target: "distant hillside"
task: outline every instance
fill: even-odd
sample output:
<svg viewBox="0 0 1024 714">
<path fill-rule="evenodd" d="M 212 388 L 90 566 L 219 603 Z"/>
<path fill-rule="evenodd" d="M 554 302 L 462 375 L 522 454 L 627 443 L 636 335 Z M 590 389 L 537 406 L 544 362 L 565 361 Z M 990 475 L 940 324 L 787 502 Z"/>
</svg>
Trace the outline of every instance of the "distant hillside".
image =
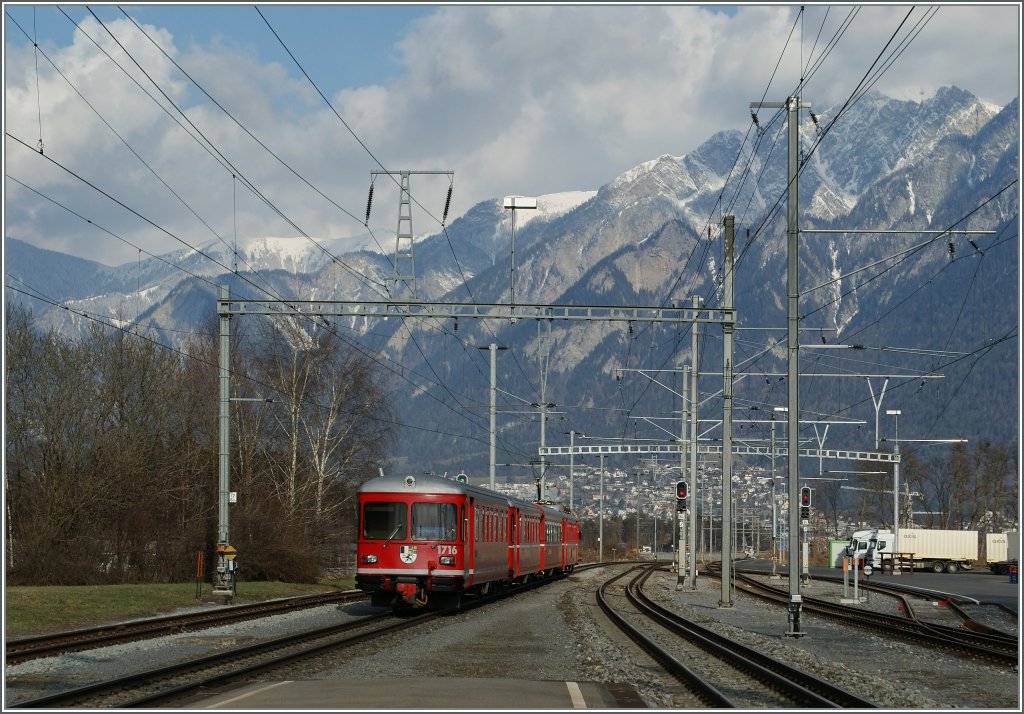
<svg viewBox="0 0 1024 714">
<path fill-rule="evenodd" d="M 868 383 L 878 391 L 889 376 L 883 409 L 901 408 L 900 438 L 1015 440 L 1019 431 L 1019 267 L 1018 102 L 993 108 L 962 89 L 946 88 L 925 102 L 900 101 L 876 94 L 865 95 L 832 125 L 837 107 L 801 119 L 800 260 L 801 374 L 818 374 L 801 379 L 802 437 L 814 442 L 828 426 L 826 448 L 873 447 L 875 414 Z M 765 440 L 772 406 L 785 404 L 786 269 L 785 220 L 786 163 L 775 124 L 750 141 L 735 131 L 718 132 L 687 156 L 662 155 L 612 179 L 598 190 L 539 197 L 540 210 L 516 218 L 515 294 L 520 303 L 651 306 L 688 303 L 692 295 L 719 306 L 722 287 L 722 216 L 736 216 L 735 435 Z M 565 444 L 570 428 L 598 437 L 669 439 L 678 429 L 678 376 L 667 370 L 691 361 L 689 326 L 603 324 L 596 322 L 377 321 L 351 320 L 338 327 L 380 358 L 393 377 L 395 407 L 403 428 L 395 457 L 418 470 L 487 470 L 489 371 L 485 346 L 493 341 L 511 348 L 496 359 L 500 392 L 499 463 L 536 461 L 540 424 L 528 405 L 541 402 L 542 358 L 548 353 L 545 401 L 558 405 L 548 417 L 547 444 Z M 7 240 L 8 299 L 23 300 L 9 289 L 21 281 L 75 308 L 103 315 L 135 315 L 156 336 L 170 343 L 214 312 L 215 288 L 178 270 L 183 266 L 216 284 L 231 283 L 233 294 L 307 299 L 384 300 L 383 284 L 401 298 L 390 256 L 363 251 L 329 258 L 303 238 L 251 241 L 244 249 L 237 276 L 230 276 L 203 255 L 180 252 L 139 265 L 108 268 Z M 417 298 L 434 301 L 504 303 L 510 298 L 510 214 L 497 198 L 476 205 L 441 232 L 415 243 Z M 701 416 L 714 439 L 713 419 L 721 417 L 721 326 L 701 327 Z M 87 321 L 35 302 L 41 325 L 74 332 Z M 812 349 L 823 343 L 848 347 Z"/>
</svg>

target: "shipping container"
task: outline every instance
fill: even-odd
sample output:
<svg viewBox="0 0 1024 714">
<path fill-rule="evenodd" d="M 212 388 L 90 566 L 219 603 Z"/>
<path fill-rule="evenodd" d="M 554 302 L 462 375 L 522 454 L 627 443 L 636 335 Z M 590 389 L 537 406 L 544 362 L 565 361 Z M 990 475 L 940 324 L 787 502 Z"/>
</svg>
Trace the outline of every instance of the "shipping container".
<svg viewBox="0 0 1024 714">
<path fill-rule="evenodd" d="M 913 553 L 914 560 L 934 559 L 974 561 L 978 559 L 979 535 L 977 531 L 918 529 L 901 528 L 898 533 L 899 552 Z"/>
</svg>

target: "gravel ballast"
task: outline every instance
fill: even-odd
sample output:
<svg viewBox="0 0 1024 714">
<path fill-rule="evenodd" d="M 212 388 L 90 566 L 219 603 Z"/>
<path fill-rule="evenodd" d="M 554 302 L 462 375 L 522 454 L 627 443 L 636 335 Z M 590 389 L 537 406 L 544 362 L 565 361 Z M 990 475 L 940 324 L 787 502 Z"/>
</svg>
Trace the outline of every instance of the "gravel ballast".
<svg viewBox="0 0 1024 714">
<path fill-rule="evenodd" d="M 649 708 L 683 707 L 676 699 L 680 686 L 607 621 L 595 602 L 594 589 L 616 570 L 598 567 L 481 608 L 438 619 L 429 624 L 334 655 L 325 655 L 287 670 L 276 670 L 267 679 L 400 679 L 404 677 L 495 678 L 632 684 Z M 656 601 L 739 642 L 829 680 L 888 709 L 1020 709 L 1019 668 L 1001 666 L 934 651 L 807 615 L 802 616 L 803 637 L 788 636 L 787 611 L 738 592 L 731 598 L 733 607 L 718 607 L 722 589 L 718 580 L 700 576 L 697 589 L 677 590 L 675 573 L 661 572 L 650 579 L 645 591 Z M 314 608 L 296 613 L 11 665 L 6 668 L 5 706 L 55 691 L 244 644 L 380 611 L 364 602 Z M 839 600 L 841 586 L 811 581 L 803 590 L 808 596 Z M 886 598 L 872 595 L 871 608 L 893 608 Z"/>
</svg>

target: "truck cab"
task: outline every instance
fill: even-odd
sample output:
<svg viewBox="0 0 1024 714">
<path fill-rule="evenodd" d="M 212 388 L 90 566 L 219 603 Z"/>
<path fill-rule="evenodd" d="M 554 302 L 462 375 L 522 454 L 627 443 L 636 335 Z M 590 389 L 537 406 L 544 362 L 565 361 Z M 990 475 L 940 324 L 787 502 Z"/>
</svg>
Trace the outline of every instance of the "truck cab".
<svg viewBox="0 0 1024 714">
<path fill-rule="evenodd" d="M 847 555 L 854 558 L 861 559 L 865 565 L 870 565 L 874 567 L 882 567 L 882 554 L 890 554 L 894 552 L 894 540 L 892 532 L 872 529 L 853 532 L 850 543 L 847 547 Z"/>
</svg>

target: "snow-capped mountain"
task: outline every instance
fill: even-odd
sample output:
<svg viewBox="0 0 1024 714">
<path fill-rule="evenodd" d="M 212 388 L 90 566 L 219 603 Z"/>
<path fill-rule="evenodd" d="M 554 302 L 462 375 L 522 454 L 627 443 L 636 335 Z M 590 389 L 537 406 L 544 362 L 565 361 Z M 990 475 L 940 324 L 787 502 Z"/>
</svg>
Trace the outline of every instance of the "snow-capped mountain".
<svg viewBox="0 0 1024 714">
<path fill-rule="evenodd" d="M 1003 108 L 987 105 L 962 89 L 946 88 L 925 102 L 900 101 L 870 93 L 848 107 L 824 107 L 801 118 L 800 265 L 802 342 L 850 343 L 846 350 L 809 350 L 801 369 L 866 375 L 943 373 L 942 380 L 891 379 L 904 412 L 917 415 L 922 433 L 1012 439 L 1017 433 L 1018 213 L 1019 105 L 1016 99 Z M 479 203 L 441 232 L 415 242 L 417 299 L 501 304 L 509 299 L 512 275 L 519 303 L 615 305 L 679 305 L 696 295 L 712 306 L 721 300 L 722 216 L 736 217 L 737 368 L 760 376 L 738 380 L 736 394 L 740 407 L 785 403 L 785 385 L 777 381 L 784 349 L 765 350 L 786 338 L 785 118 L 764 114 L 750 132 L 720 131 L 688 155 L 662 155 L 612 179 L 595 192 L 576 191 L 538 198 L 537 211 L 515 211 L 515 273 L 510 262 L 511 212 L 503 209 L 501 197 Z M 402 366 L 405 397 L 396 405 L 401 422 L 416 426 L 428 410 L 443 429 L 406 430 L 400 441 L 401 456 L 432 452 L 433 470 L 486 467 L 488 418 L 478 406 L 487 393 L 486 355 L 475 348 L 494 341 L 514 348 L 498 360 L 501 388 L 531 402 L 564 404 L 565 429 L 612 435 L 643 428 L 652 437 L 646 417 L 671 413 L 672 393 L 640 379 L 613 379 L 615 369 L 674 368 L 688 359 L 690 338 L 661 326 L 617 326 L 581 321 L 544 325 L 415 323 L 381 328 L 354 321 L 345 327 Z M 315 244 L 304 238 L 260 238 L 234 246 L 218 243 L 110 269 L 7 239 L 8 287 L 19 279 L 75 309 L 154 327 L 168 341 L 214 313 L 216 285 L 229 282 L 234 295 L 312 299 L 373 300 L 402 297 L 390 255 L 367 251 L 335 254 L 330 241 Z M 804 410 L 873 423 L 873 410 L 864 376 L 847 379 L 806 379 Z M 519 417 L 501 426 L 504 451 L 536 453 L 538 426 Z M 721 372 L 721 328 L 703 326 L 702 371 Z M 72 331 L 83 325 L 73 312 L 31 305 L 43 326 Z M 541 365 L 547 353 L 547 393 L 540 399 Z M 847 437 L 851 448 L 863 447 L 865 431 Z M 24 299 L 8 289 L 7 300 Z"/>
</svg>

